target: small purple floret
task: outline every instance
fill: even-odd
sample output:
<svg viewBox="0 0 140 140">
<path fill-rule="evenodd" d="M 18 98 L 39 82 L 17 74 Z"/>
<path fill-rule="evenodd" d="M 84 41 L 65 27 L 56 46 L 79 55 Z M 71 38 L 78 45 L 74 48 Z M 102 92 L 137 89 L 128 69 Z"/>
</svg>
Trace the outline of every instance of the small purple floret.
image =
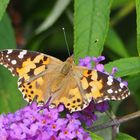
<svg viewBox="0 0 140 140">
<path fill-rule="evenodd" d="M 98 57 L 93 57 L 92 60 L 97 64 L 106 59 L 105 58 L 104 56 L 100 56 Z"/>
<path fill-rule="evenodd" d="M 94 66 L 94 70 L 95 69 L 101 72 L 104 72 L 104 65 L 102 64 L 97 64 Z"/>
<path fill-rule="evenodd" d="M 91 67 L 92 69 L 91 60 L 92 60 L 91 57 L 88 56 L 86 57 L 82 59 L 83 58 L 79 59 L 79 66 L 84 66 L 90 69 Z"/>
</svg>

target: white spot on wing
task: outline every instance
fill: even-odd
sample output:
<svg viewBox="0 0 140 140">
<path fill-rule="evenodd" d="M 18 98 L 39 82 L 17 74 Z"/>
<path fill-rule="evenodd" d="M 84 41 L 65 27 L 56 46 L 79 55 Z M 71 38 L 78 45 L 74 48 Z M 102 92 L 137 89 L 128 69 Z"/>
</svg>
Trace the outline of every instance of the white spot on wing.
<svg viewBox="0 0 140 140">
<path fill-rule="evenodd" d="M 27 50 L 23 50 L 23 52 L 22 50 L 18 56 L 18 58 L 22 59 L 23 58 L 26 53 L 27 55 Z"/>
<path fill-rule="evenodd" d="M 8 50 L 7 54 L 9 54 L 13 52 L 13 50 Z"/>
<path fill-rule="evenodd" d="M 116 100 L 116 97 L 112 96 L 111 98 L 112 100 Z"/>
<path fill-rule="evenodd" d="M 120 83 L 120 87 L 123 88 L 125 86 L 124 83 Z"/>
<path fill-rule="evenodd" d="M 115 92 L 116 93 L 118 93 L 117 89 Z"/>
<path fill-rule="evenodd" d="M 127 96 L 122 96 L 121 99 L 125 99 L 126 97 Z"/>
<path fill-rule="evenodd" d="M 112 82 L 108 81 L 107 80 L 107 85 L 111 86 L 112 84 Z"/>
<path fill-rule="evenodd" d="M 108 76 L 108 80 L 107 83 L 110 87 L 112 85 L 113 81 L 113 77 L 112 76 Z"/>
<path fill-rule="evenodd" d="M 113 77 L 112 76 L 108 76 L 108 80 L 113 81 Z"/>
<path fill-rule="evenodd" d="M 108 89 L 107 92 L 111 94 L 112 92 L 113 94 L 113 90 L 112 89 Z"/>
<path fill-rule="evenodd" d="M 104 100 L 109 100 L 110 98 L 109 97 L 105 97 Z"/>
<path fill-rule="evenodd" d="M 9 66 L 6 64 L 2 65 L 7 68 Z"/>
<path fill-rule="evenodd" d="M 11 62 L 14 66 L 17 62 L 16 60 L 12 60 Z"/>
<path fill-rule="evenodd" d="M 24 50 L 19 53 L 25 55 L 27 52 L 27 50 Z"/>
<path fill-rule="evenodd" d="M 121 89 L 117 90 L 120 92 L 123 90 Z"/>
<path fill-rule="evenodd" d="M 121 100 L 121 98 L 119 97 L 117 97 L 117 100 Z"/>
<path fill-rule="evenodd" d="M 20 58 L 23 58 L 24 55 L 20 54 L 19 53 L 18 58 L 22 59 Z"/>
</svg>

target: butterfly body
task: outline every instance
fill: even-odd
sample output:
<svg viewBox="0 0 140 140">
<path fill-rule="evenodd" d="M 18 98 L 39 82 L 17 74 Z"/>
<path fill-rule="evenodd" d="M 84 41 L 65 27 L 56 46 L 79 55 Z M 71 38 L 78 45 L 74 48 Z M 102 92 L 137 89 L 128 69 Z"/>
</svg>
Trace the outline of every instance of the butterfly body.
<svg viewBox="0 0 140 140">
<path fill-rule="evenodd" d="M 91 70 L 85 67 L 75 65 L 72 57 L 69 57 L 64 63 L 58 59 L 51 56 L 47 55 L 37 52 L 33 52 L 25 50 L 5 50 L 0 52 L 0 63 L 9 69 L 12 73 L 14 75 L 19 77 L 18 84 L 19 89 L 22 93 L 24 99 L 30 103 L 35 99 L 39 105 L 47 102 L 50 98 L 50 107 L 58 106 L 62 102 L 68 110 L 69 109 L 71 112 L 81 110 L 88 106 L 88 105 L 92 99 L 96 104 L 105 100 L 120 100 L 125 98 L 129 95 L 129 91 L 127 87 L 121 82 L 115 79 L 110 75 L 100 72 L 96 70 Z"/>
</svg>

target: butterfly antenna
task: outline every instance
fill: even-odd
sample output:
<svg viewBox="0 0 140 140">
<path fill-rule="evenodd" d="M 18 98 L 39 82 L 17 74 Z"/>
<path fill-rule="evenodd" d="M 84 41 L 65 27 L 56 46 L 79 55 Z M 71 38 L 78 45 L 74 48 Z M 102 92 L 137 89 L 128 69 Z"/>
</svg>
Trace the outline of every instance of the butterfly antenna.
<svg viewBox="0 0 140 140">
<path fill-rule="evenodd" d="M 65 29 L 66 28 L 62 28 L 64 35 L 65 40 L 68 53 L 69 57 L 70 55 L 70 51 L 69 47 L 66 36 Z"/>
</svg>

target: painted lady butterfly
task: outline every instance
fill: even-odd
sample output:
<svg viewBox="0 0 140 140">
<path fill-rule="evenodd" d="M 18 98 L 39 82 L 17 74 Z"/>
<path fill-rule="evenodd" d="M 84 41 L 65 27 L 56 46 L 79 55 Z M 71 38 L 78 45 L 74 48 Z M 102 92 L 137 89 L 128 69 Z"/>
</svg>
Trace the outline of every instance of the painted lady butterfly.
<svg viewBox="0 0 140 140">
<path fill-rule="evenodd" d="M 64 63 L 58 59 L 51 56 L 47 55 L 37 52 L 33 52 L 25 50 L 6 50 L 0 51 L 0 63 L 6 67 L 11 71 L 14 76 L 19 76 L 18 85 L 19 90 L 21 91 L 25 100 L 30 103 L 36 98 L 37 104 L 44 104 L 50 97 L 50 106 L 56 106 L 60 103 L 63 103 L 67 109 L 68 109 L 72 112 L 76 111 L 81 110 L 88 106 L 89 102 L 93 99 L 96 104 L 105 100 L 120 100 L 126 98 L 130 93 L 127 87 L 121 82 L 115 79 L 111 76 L 95 70 L 91 70 L 85 67 L 77 66 L 76 67 L 71 56 Z"/>
</svg>

